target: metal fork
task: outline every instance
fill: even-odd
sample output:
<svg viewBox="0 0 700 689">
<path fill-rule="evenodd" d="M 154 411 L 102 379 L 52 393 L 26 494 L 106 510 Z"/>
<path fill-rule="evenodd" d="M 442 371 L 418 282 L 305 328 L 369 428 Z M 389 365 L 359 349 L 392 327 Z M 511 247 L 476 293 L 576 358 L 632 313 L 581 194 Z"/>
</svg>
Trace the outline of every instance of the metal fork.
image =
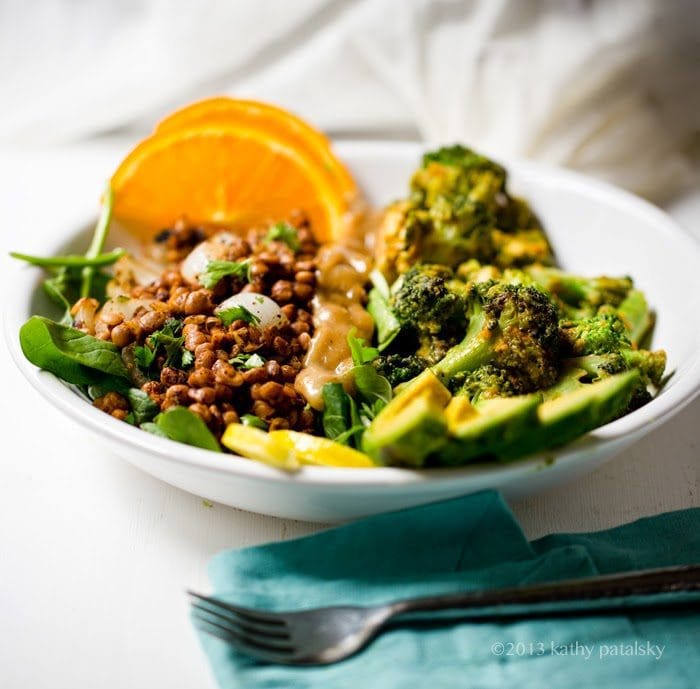
<svg viewBox="0 0 700 689">
<path fill-rule="evenodd" d="M 190 591 L 195 622 L 200 629 L 225 641 L 242 653 L 266 662 L 289 665 L 322 665 L 336 662 L 351 656 L 363 647 L 391 622 L 414 622 L 419 620 L 488 621 L 521 618 L 618 614 L 629 611 L 669 609 L 684 612 L 700 608 L 700 597 L 674 596 L 678 592 L 700 591 L 700 563 L 532 585 L 430 596 L 396 601 L 372 607 L 339 606 L 284 612 L 265 611 L 243 607 Z"/>
</svg>

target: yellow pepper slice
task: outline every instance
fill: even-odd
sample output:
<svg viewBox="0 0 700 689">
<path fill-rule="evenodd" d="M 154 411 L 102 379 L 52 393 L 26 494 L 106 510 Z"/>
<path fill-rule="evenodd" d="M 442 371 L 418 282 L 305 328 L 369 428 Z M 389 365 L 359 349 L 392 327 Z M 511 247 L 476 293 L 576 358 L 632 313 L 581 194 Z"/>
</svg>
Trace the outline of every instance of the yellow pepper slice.
<svg viewBox="0 0 700 689">
<path fill-rule="evenodd" d="M 247 458 L 254 459 L 272 466 L 290 471 L 299 469 L 300 464 L 289 441 L 284 438 L 251 426 L 235 423 L 228 425 L 221 439 L 222 444 L 231 450 Z"/>
<path fill-rule="evenodd" d="M 290 446 L 295 457 L 303 464 L 343 467 L 367 468 L 376 466 L 368 456 L 363 453 L 324 437 L 314 436 L 304 433 L 287 430 L 279 430 L 268 433 L 270 437 Z"/>
</svg>

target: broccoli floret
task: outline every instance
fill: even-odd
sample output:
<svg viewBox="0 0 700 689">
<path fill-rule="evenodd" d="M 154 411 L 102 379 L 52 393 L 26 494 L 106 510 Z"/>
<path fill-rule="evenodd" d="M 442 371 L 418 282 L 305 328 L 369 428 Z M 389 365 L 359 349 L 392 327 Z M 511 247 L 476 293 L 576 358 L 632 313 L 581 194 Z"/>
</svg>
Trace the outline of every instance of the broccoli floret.
<svg viewBox="0 0 700 689">
<path fill-rule="evenodd" d="M 462 383 L 468 374 L 485 365 L 490 364 L 506 372 L 517 394 L 523 394 L 548 387 L 554 383 L 558 372 L 559 333 L 557 312 L 545 294 L 530 286 L 496 283 L 473 286 L 472 293 L 469 327 L 463 340 L 449 351 L 446 356 L 432 369 L 442 380 L 451 384 Z"/>
<path fill-rule="evenodd" d="M 410 269 L 392 289 L 391 306 L 402 324 L 408 324 L 432 334 L 439 334 L 447 325 L 465 325 L 464 306 L 461 297 L 448 288 L 448 283 L 454 276 L 453 271 L 443 265 L 421 264 Z"/>
<path fill-rule="evenodd" d="M 452 146 L 424 155 L 422 166 L 412 176 L 410 198 L 391 205 L 386 212 L 378 235 L 377 252 L 377 267 L 391 280 L 417 262 L 440 263 L 453 267 L 470 258 L 504 267 L 538 261 L 546 264 L 552 261 L 551 249 L 541 225 L 524 201 L 510 197 L 506 190 L 506 172 L 500 165 L 462 146 Z"/>
<path fill-rule="evenodd" d="M 423 155 L 422 167 L 415 172 L 411 180 L 411 200 L 421 206 L 430 208 L 450 198 L 482 205 L 485 212 L 494 213 L 505 204 L 505 190 L 507 173 L 504 168 L 488 158 L 460 145 L 448 146 Z"/>
<path fill-rule="evenodd" d="M 537 285 L 554 299 L 562 315 L 574 319 L 595 316 L 602 307 L 619 307 L 633 288 L 632 278 L 601 276 L 589 278 L 567 273 L 556 268 L 539 265 L 530 265 L 523 269 Z"/>
<path fill-rule="evenodd" d="M 635 369 L 641 374 L 639 381 L 634 390 L 631 401 L 626 413 L 643 405 L 652 398 L 648 390 L 649 385 L 660 386 L 666 364 L 666 355 L 664 351 L 651 351 L 634 349 L 628 336 L 628 332 L 622 319 L 615 314 L 604 313 L 597 316 L 576 321 L 563 322 L 561 331 L 564 354 L 569 356 L 565 361 L 566 368 L 581 371 L 588 380 L 594 382 L 616 374 Z"/>
<path fill-rule="evenodd" d="M 442 358 L 450 347 L 458 341 L 466 326 L 465 306 L 462 296 L 449 287 L 454 277 L 452 270 L 444 266 L 429 264 L 422 264 L 411 268 L 391 289 L 390 305 L 402 327 L 404 344 L 407 336 L 416 340 L 416 344 L 412 349 L 417 350 L 417 354 L 432 364 Z"/>
<path fill-rule="evenodd" d="M 428 367 L 428 362 L 420 356 L 413 354 L 402 354 L 397 353 L 380 356 L 372 362 L 380 374 L 388 379 L 392 387 L 395 387 L 418 376 L 422 371 Z"/>
<path fill-rule="evenodd" d="M 508 370 L 498 368 L 491 364 L 486 364 L 466 374 L 462 385 L 456 394 L 466 396 L 473 404 L 483 399 L 490 399 L 498 397 L 510 397 L 518 394 L 517 377 L 515 383 L 512 379 L 512 375 Z"/>
<path fill-rule="evenodd" d="M 578 356 L 616 352 L 622 349 L 629 349 L 631 345 L 624 323 L 616 314 L 603 314 L 570 322 L 566 320 L 560 323 L 563 351 L 570 356 Z"/>
<path fill-rule="evenodd" d="M 661 383 L 666 365 L 666 353 L 662 350 L 653 351 L 628 349 L 624 348 L 613 352 L 598 354 L 593 354 L 571 358 L 571 363 L 583 369 L 594 379 L 601 378 L 628 370 L 633 369 L 639 370 L 645 385 L 651 384 L 658 387 Z"/>
</svg>

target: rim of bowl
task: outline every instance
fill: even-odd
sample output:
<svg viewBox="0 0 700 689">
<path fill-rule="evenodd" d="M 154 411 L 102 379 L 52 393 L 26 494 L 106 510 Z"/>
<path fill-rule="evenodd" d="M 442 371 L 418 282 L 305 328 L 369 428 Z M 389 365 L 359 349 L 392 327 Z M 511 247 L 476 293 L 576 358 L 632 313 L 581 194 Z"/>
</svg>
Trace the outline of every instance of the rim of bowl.
<svg viewBox="0 0 700 689">
<path fill-rule="evenodd" d="M 92 406 L 51 373 L 38 369 L 23 356 L 17 335 L 19 326 L 28 318 L 30 301 L 38 285 L 40 274 L 32 267 L 17 264 L 8 278 L 18 285 L 21 299 L 4 301 L 5 335 L 9 350 L 17 366 L 30 383 L 58 409 L 99 435 L 104 435 L 117 442 L 152 453 L 162 459 L 191 465 L 204 470 L 281 483 L 296 482 L 308 485 L 386 486 L 428 481 L 432 483 L 451 482 L 460 477 L 493 475 L 506 478 L 542 468 L 602 446 L 621 442 L 628 436 L 638 438 L 645 435 L 687 405 L 700 391 L 700 351 L 695 352 L 682 379 L 641 408 L 617 420 L 600 427 L 564 447 L 506 464 L 486 463 L 454 468 L 415 469 L 392 467 L 365 469 L 306 465 L 294 473 L 285 472 L 260 462 L 235 455 L 217 453 L 156 436 L 112 418 Z M 583 174 L 551 165 L 515 159 L 501 159 L 508 170 L 517 169 L 517 175 L 546 179 L 555 176 L 557 185 L 584 192 L 599 201 L 616 206 L 628 214 L 650 219 L 660 232 L 687 251 L 696 254 L 700 266 L 700 244 L 662 210 L 629 192 Z M 357 140 L 336 142 L 335 147 L 342 159 L 343 151 L 379 155 L 385 152 L 419 153 L 430 145 L 413 142 Z M 67 240 L 64 234 L 56 248 Z"/>
</svg>

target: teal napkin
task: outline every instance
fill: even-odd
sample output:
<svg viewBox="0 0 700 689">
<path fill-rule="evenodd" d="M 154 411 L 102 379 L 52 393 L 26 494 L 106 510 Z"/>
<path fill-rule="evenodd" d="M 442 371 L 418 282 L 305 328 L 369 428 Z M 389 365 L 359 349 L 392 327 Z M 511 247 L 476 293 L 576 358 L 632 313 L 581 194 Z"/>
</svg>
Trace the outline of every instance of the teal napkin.
<svg viewBox="0 0 700 689">
<path fill-rule="evenodd" d="M 527 583 L 672 564 L 700 562 L 700 508 L 668 513 L 598 533 L 553 535 L 529 543 L 499 493 L 488 491 L 452 500 L 372 517 L 297 540 L 220 553 L 211 561 L 209 572 L 214 594 L 235 603 L 272 609 L 291 609 L 340 604 L 374 604 L 401 597 Z M 426 628 L 404 627 L 385 632 L 360 654 L 335 665 L 311 668 L 292 668 L 259 663 L 239 654 L 216 638 L 200 633 L 200 639 L 221 688 L 348 689 L 450 688 L 543 687 L 666 689 L 697 688 L 700 677 L 700 616 L 690 613 L 671 616 L 645 613 L 632 615 L 527 621 L 504 624 L 456 624 Z"/>
</svg>

